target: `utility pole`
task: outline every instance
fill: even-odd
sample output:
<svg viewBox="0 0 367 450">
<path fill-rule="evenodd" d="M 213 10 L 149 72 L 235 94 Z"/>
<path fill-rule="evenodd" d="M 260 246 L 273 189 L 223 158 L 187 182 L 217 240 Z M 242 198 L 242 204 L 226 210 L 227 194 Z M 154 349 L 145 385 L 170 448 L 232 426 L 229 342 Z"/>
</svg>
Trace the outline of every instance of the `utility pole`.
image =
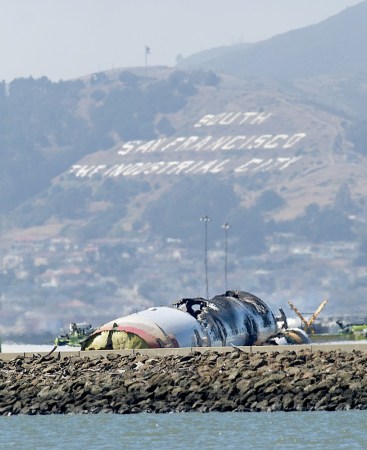
<svg viewBox="0 0 367 450">
<path fill-rule="evenodd" d="M 207 242 L 208 236 L 208 223 L 212 219 L 208 216 L 206 215 L 202 217 L 201 216 L 200 221 L 204 222 L 205 230 L 204 251 L 204 257 L 205 273 L 206 293 L 206 299 L 209 299 L 209 294 L 208 273 L 208 246 Z"/>
<path fill-rule="evenodd" d="M 228 261 L 228 230 L 230 227 L 230 226 L 226 221 L 221 227 L 225 232 L 225 261 L 224 268 L 225 282 L 225 286 L 226 292 L 228 289 L 227 277 L 228 269 L 227 271 Z"/>
</svg>

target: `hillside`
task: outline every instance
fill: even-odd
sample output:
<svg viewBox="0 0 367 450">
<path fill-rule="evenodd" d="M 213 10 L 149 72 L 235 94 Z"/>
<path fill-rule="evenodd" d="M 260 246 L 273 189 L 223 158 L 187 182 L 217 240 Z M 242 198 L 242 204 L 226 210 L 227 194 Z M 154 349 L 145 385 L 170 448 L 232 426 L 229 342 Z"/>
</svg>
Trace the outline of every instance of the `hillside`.
<svg viewBox="0 0 367 450">
<path fill-rule="evenodd" d="M 204 228 L 200 218 L 208 214 L 208 258 L 211 295 L 224 292 L 225 236 L 221 225 L 228 221 L 228 288 L 248 290 L 270 302 L 275 309 L 291 297 L 302 310 L 313 311 L 324 297 L 329 299 L 329 314 L 366 314 L 362 301 L 367 286 L 366 192 L 366 122 L 367 88 L 358 51 L 349 53 L 346 66 L 338 42 L 330 37 L 343 34 L 350 20 L 355 24 L 349 45 L 364 34 L 364 26 L 353 15 L 364 16 L 366 1 L 318 25 L 289 33 L 262 43 L 238 47 L 238 51 L 255 58 L 253 62 L 267 59 L 270 68 L 274 51 L 288 56 L 300 72 L 289 77 L 270 72 L 264 77 L 236 75 L 236 65 L 226 62 L 224 71 L 212 71 L 214 59 L 230 58 L 232 54 L 218 49 L 200 56 L 206 69 L 155 67 L 112 70 L 71 81 L 52 82 L 47 79 L 20 79 L 1 85 L 0 106 L 6 119 L 0 129 L 1 189 L 0 290 L 2 297 L 0 332 L 6 335 L 21 335 L 27 331 L 53 333 L 68 322 L 85 320 L 98 324 L 148 305 L 167 304 L 181 297 L 204 295 Z M 333 69 L 326 73 L 313 49 L 307 64 L 297 64 L 298 55 L 306 55 L 318 32 L 329 36 L 324 42 L 333 45 Z M 291 41 L 297 52 L 287 53 Z"/>
<path fill-rule="evenodd" d="M 275 78 L 287 80 L 323 75 L 334 75 L 367 73 L 367 66 L 364 45 L 367 39 L 367 30 L 365 26 L 367 19 L 367 2 L 365 1 L 318 24 L 295 30 L 285 33 L 247 47 L 228 47 L 226 52 L 208 59 L 199 60 L 196 65 L 194 56 L 180 62 L 179 68 L 195 68 L 200 67 L 230 74 L 245 78 L 252 77 L 258 77 Z"/>
</svg>

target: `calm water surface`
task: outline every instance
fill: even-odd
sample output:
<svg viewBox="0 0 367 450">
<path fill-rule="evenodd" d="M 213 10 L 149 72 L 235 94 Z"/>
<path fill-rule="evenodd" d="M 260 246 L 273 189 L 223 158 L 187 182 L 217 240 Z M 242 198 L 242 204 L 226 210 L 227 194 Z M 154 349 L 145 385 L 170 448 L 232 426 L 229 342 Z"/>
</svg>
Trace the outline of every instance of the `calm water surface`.
<svg viewBox="0 0 367 450">
<path fill-rule="evenodd" d="M 155 415 L 151 414 L 123 415 L 86 415 L 20 416 L 0 417 L 0 449 L 147 449 L 151 450 L 174 449 L 271 449 L 367 449 L 367 411 L 346 411 L 348 412 L 246 413 L 191 413 Z"/>
</svg>

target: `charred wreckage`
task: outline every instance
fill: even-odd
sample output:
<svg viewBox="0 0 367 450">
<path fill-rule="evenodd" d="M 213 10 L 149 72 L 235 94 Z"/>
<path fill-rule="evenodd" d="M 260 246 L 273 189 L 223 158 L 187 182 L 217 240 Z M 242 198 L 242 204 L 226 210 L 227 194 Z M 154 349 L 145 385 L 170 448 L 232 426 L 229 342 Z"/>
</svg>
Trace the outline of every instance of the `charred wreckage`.
<svg viewBox="0 0 367 450">
<path fill-rule="evenodd" d="M 155 307 L 113 320 L 98 328 L 81 342 L 81 350 L 106 350 L 129 349 L 158 348 L 238 346 L 303 344 L 310 342 L 308 336 L 303 330 L 296 328 L 288 328 L 284 312 L 280 308 L 281 316 L 276 317 L 267 303 L 254 295 L 243 291 L 228 291 L 221 295 L 217 295 L 210 299 L 199 298 L 184 298 L 168 306 Z"/>
</svg>

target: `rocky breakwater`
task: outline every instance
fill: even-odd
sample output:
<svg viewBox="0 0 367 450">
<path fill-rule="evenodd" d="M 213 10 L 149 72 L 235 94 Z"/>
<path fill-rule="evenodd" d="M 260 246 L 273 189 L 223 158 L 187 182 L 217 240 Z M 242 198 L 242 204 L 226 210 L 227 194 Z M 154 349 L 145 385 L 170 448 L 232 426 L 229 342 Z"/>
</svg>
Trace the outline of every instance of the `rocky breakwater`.
<svg viewBox="0 0 367 450">
<path fill-rule="evenodd" d="M 141 354 L 126 356 L 111 353 L 104 357 L 74 357 L 46 356 L 18 357 L 10 361 L 0 361 L 0 415 L 21 414 L 116 413 L 120 414 L 146 412 L 159 413 L 200 411 L 291 411 L 367 409 L 367 353 L 356 351 L 350 353 L 341 351 L 313 352 L 307 350 L 265 353 L 247 353 L 237 350 L 227 353 L 208 352 L 202 353 L 194 352 L 184 356 L 166 356 L 158 357 Z"/>
</svg>

